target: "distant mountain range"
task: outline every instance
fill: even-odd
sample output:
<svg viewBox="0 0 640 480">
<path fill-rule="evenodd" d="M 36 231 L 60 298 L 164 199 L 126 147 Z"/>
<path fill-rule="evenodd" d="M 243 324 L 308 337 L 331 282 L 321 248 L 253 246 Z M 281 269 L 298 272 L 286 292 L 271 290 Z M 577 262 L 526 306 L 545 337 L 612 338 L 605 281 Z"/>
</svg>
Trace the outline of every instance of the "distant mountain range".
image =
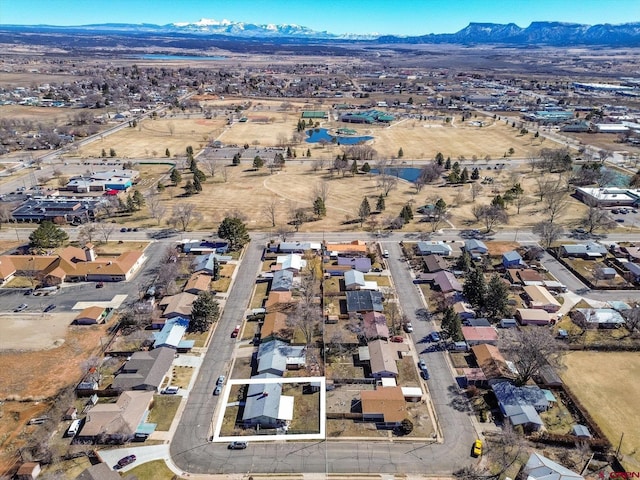
<svg viewBox="0 0 640 480">
<path fill-rule="evenodd" d="M 207 19 L 192 23 L 176 23 L 164 25 L 142 24 L 103 24 L 76 26 L 20 25 L 0 25 L 0 30 L 10 30 L 16 32 L 64 33 L 77 32 L 102 34 L 136 34 L 231 37 L 237 39 L 268 39 L 274 42 L 282 41 L 288 44 L 297 39 L 305 43 L 312 40 L 321 42 L 348 41 L 382 44 L 440 44 L 445 43 L 460 44 L 547 45 L 556 46 L 595 45 L 626 46 L 640 46 L 640 22 L 617 25 L 604 24 L 590 25 L 556 22 L 533 22 L 527 28 L 522 28 L 515 24 L 471 23 L 460 31 L 450 34 L 430 34 L 421 36 L 334 34 L 324 31 L 315 31 L 303 26 L 287 24 L 280 25 L 270 24 L 259 25 L 225 20 L 219 21 Z"/>
</svg>

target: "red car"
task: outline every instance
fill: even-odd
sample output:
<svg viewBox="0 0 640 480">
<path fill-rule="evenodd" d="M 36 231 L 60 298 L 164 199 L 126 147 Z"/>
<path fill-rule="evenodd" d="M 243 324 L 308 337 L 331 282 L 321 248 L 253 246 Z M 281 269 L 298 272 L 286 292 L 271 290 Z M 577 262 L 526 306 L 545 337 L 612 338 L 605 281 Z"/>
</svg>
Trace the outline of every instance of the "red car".
<svg viewBox="0 0 640 480">
<path fill-rule="evenodd" d="M 235 338 L 238 337 L 240 330 L 240 325 L 237 325 L 234 330 L 233 330 L 231 334 L 231 338 Z"/>
<path fill-rule="evenodd" d="M 403 343 L 404 339 L 404 337 L 400 336 L 395 336 L 391 337 L 391 342 L 402 343 Z"/>
<path fill-rule="evenodd" d="M 115 470 L 120 469 L 131 464 L 135 462 L 137 458 L 136 455 L 131 454 L 120 459 L 114 467 Z"/>
</svg>

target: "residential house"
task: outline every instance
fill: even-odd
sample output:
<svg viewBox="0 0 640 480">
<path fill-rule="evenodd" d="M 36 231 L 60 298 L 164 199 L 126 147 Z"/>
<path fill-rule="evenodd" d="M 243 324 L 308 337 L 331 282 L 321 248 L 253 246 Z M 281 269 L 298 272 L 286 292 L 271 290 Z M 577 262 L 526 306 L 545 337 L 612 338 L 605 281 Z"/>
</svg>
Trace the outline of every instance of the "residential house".
<svg viewBox="0 0 640 480">
<path fill-rule="evenodd" d="M 471 327 L 490 327 L 492 326 L 488 319 L 486 318 L 469 318 L 465 320 L 464 319 L 463 325 Z"/>
<path fill-rule="evenodd" d="M 408 345 L 401 343 L 390 343 L 383 340 L 374 340 L 368 343 L 368 360 L 373 378 L 387 378 L 392 377 L 394 378 L 398 376 L 398 371 L 396 362 L 399 360 L 399 353 L 403 351 L 408 351 Z M 366 358 L 360 357 L 361 362 Z"/>
<path fill-rule="evenodd" d="M 365 287 L 366 283 L 364 278 L 364 274 L 360 271 L 356 270 L 349 270 L 344 273 L 344 278 L 345 286 L 346 290 L 359 290 Z"/>
<path fill-rule="evenodd" d="M 312 251 L 316 252 L 321 250 L 321 243 L 317 242 L 281 242 L 275 247 L 274 253 L 291 253 L 302 254 L 306 251 Z"/>
<path fill-rule="evenodd" d="M 83 425 L 77 436 L 78 440 L 91 441 L 98 443 L 123 443 L 132 439 L 136 436 L 145 438 L 156 426 L 145 423 L 148 413 L 148 409 L 153 399 L 155 392 L 151 391 L 126 391 L 120 394 L 115 403 L 98 403 L 89 409 Z"/>
<path fill-rule="evenodd" d="M 292 301 L 292 293 L 289 291 L 271 291 L 269 294 L 265 303 L 265 308 L 267 312 L 271 312 L 280 310 L 290 305 Z"/>
<path fill-rule="evenodd" d="M 293 285 L 294 275 L 292 271 L 288 270 L 281 270 L 273 272 L 273 277 L 271 283 L 271 287 L 270 291 L 290 291 Z"/>
<path fill-rule="evenodd" d="M 449 245 L 441 241 L 418 241 L 417 246 L 418 254 L 424 256 L 428 255 L 432 255 L 450 256 L 452 253 L 452 247 Z"/>
<path fill-rule="evenodd" d="M 606 256 L 608 252 L 606 246 L 595 242 L 591 242 L 586 244 L 565 244 L 560 246 L 560 255 L 563 257 L 574 257 L 588 259 L 594 259 Z"/>
<path fill-rule="evenodd" d="M 575 436 L 581 438 L 592 438 L 592 436 L 588 429 L 589 428 L 584 425 L 578 424 L 572 426 L 571 433 Z"/>
<path fill-rule="evenodd" d="M 352 313 L 363 313 L 371 311 L 382 312 L 383 310 L 383 301 L 384 299 L 382 293 L 377 291 L 365 290 L 358 290 L 354 291 L 346 291 L 347 312 Z"/>
<path fill-rule="evenodd" d="M 35 480 L 39 476 L 41 472 L 41 468 L 39 462 L 24 462 L 18 469 L 16 473 L 15 480 Z"/>
<path fill-rule="evenodd" d="M 367 253 L 367 247 L 365 241 L 356 240 L 349 243 L 326 243 L 325 248 L 326 252 L 332 257 L 345 256 L 365 256 Z"/>
<path fill-rule="evenodd" d="M 95 306 L 91 306 L 84 309 L 74 318 L 73 323 L 77 325 L 92 325 L 101 323 L 105 321 L 108 316 L 110 309 L 106 309 L 102 307 Z"/>
<path fill-rule="evenodd" d="M 480 240 L 474 239 L 467 239 L 464 243 L 464 250 L 468 252 L 473 256 L 476 255 L 483 255 L 488 253 L 488 249 L 484 242 Z"/>
<path fill-rule="evenodd" d="M 158 304 L 163 310 L 162 316 L 166 318 L 180 317 L 191 318 L 192 308 L 193 303 L 198 296 L 187 292 L 182 292 L 180 293 L 162 298 Z"/>
<path fill-rule="evenodd" d="M 568 469 L 536 452 L 533 452 L 530 456 L 526 464 L 523 468 L 523 478 L 530 480 L 584 480 L 584 477 Z"/>
<path fill-rule="evenodd" d="M 306 266 L 307 262 L 303 259 L 301 255 L 295 254 L 289 254 L 287 255 L 279 255 L 276 260 L 276 264 L 272 270 L 288 270 L 295 274 L 297 274 Z"/>
<path fill-rule="evenodd" d="M 482 344 L 486 344 L 497 345 L 498 335 L 494 327 L 490 326 L 478 327 L 462 326 L 462 332 L 465 342 L 470 346 Z"/>
<path fill-rule="evenodd" d="M 212 253 L 222 255 L 228 252 L 229 247 L 229 243 L 225 241 L 215 241 L 193 240 L 181 240 L 182 251 L 187 254 L 208 255 Z"/>
<path fill-rule="evenodd" d="M 133 390 L 139 390 L 158 391 L 161 384 L 167 373 L 170 369 L 175 356 L 175 350 L 165 347 L 161 347 L 150 351 L 138 351 L 133 353 L 117 374 L 112 383 L 111 388 L 122 391 Z"/>
<path fill-rule="evenodd" d="M 197 295 L 202 292 L 208 292 L 211 282 L 212 278 L 209 274 L 198 272 L 191 275 L 191 276 L 185 285 L 183 291 L 195 295 Z"/>
<path fill-rule="evenodd" d="M 431 284 L 442 292 L 444 293 L 457 292 L 462 292 L 463 288 L 459 281 L 455 277 L 455 275 L 448 271 L 444 270 L 434 273 L 420 273 L 414 281 L 416 283 L 422 283 L 426 282 Z"/>
<path fill-rule="evenodd" d="M 528 307 L 532 309 L 541 309 L 551 313 L 555 313 L 561 308 L 561 304 L 552 296 L 546 288 L 536 285 L 524 286 L 524 293 L 527 298 Z"/>
<path fill-rule="evenodd" d="M 364 273 L 368 273 L 371 269 L 372 265 L 370 257 L 352 257 L 338 256 L 338 265 L 343 266 L 349 266 L 354 269 L 360 272 Z"/>
<path fill-rule="evenodd" d="M 188 318 L 184 317 L 172 317 L 166 321 L 160 332 L 155 332 L 152 334 L 154 339 L 153 348 L 168 347 L 181 352 L 185 352 L 190 350 L 194 347 L 195 340 L 183 340 L 183 337 L 187 330 L 190 322 Z"/>
<path fill-rule="evenodd" d="M 588 328 L 598 328 L 607 329 L 618 328 L 622 326 L 626 323 L 622 315 L 617 310 L 606 308 L 595 309 L 585 308 L 576 308 L 571 313 L 571 317 L 574 323 L 585 326 Z"/>
<path fill-rule="evenodd" d="M 282 376 L 286 370 L 296 370 L 302 368 L 306 365 L 306 346 L 294 346 L 278 339 L 274 339 L 260 344 L 257 355 L 258 364 L 257 369 L 258 374 L 268 373 L 273 375 Z"/>
<path fill-rule="evenodd" d="M 623 261 L 622 259 L 618 259 L 618 262 L 625 272 L 625 278 L 629 281 L 636 283 L 640 283 L 640 264 L 636 263 L 632 263 L 631 261 Z"/>
<path fill-rule="evenodd" d="M 507 269 L 515 267 L 524 266 L 525 264 L 522 258 L 519 253 L 514 250 L 513 251 L 505 252 L 502 256 L 502 263 L 503 267 Z"/>
<path fill-rule="evenodd" d="M 462 321 L 469 319 L 475 318 L 476 313 L 463 302 L 459 301 L 451 305 L 457 315 L 459 316 Z"/>
<path fill-rule="evenodd" d="M 384 314 L 377 312 L 368 312 L 363 315 L 363 328 L 364 336 L 368 339 L 388 339 L 390 334 L 387 324 L 387 320 Z"/>
<path fill-rule="evenodd" d="M 195 273 L 205 273 L 209 275 L 213 276 L 215 272 L 216 263 L 221 264 L 225 264 L 232 260 L 232 257 L 230 256 L 221 255 L 216 253 L 208 253 L 210 254 L 196 256 L 192 262 L 192 267 Z"/>
<path fill-rule="evenodd" d="M 526 309 L 522 308 L 516 310 L 515 318 L 519 321 L 520 325 L 547 325 L 551 322 L 551 318 L 548 312 L 544 310 L 540 309 Z"/>
<path fill-rule="evenodd" d="M 435 273 L 444 270 L 448 270 L 448 265 L 446 260 L 442 256 L 438 255 L 431 254 L 426 256 L 423 261 L 425 269 L 427 273 Z"/>
<path fill-rule="evenodd" d="M 260 330 L 260 335 L 261 343 L 271 339 L 277 339 L 285 341 L 290 341 L 292 337 L 292 329 L 287 326 L 287 315 L 281 312 L 272 312 L 266 314 Z"/>
<path fill-rule="evenodd" d="M 542 428 L 544 424 L 538 413 L 546 410 L 550 407 L 548 401 L 542 390 L 536 386 L 528 386 L 518 387 L 507 381 L 498 381 L 491 384 L 491 387 L 497 399 L 499 407 L 502 412 L 514 426 L 522 425 L 525 431 L 536 431 Z"/>
<path fill-rule="evenodd" d="M 116 470 L 112 470 L 106 463 L 96 463 L 98 464 L 92 465 L 81 472 L 74 480 L 122 480 L 122 478 Z"/>
<path fill-rule="evenodd" d="M 253 383 L 248 385 L 246 398 L 243 415 L 243 423 L 246 427 L 277 428 L 283 427 L 290 423 L 293 417 L 294 405 L 294 397 L 282 395 L 282 383 Z M 274 378 L 270 375 L 258 375 L 251 378 Z"/>
<path fill-rule="evenodd" d="M 473 353 L 479 368 L 481 369 L 486 380 L 505 379 L 514 379 L 514 372 L 496 346 L 488 344 L 479 344 L 471 347 Z"/>
<path fill-rule="evenodd" d="M 512 284 L 518 284 L 527 286 L 530 285 L 544 285 L 544 279 L 539 273 L 532 269 L 507 269 L 507 276 Z"/>
<path fill-rule="evenodd" d="M 362 412 L 364 421 L 372 421 L 381 426 L 389 428 L 393 428 L 399 426 L 402 421 L 409 416 L 406 407 L 406 401 L 401 387 L 397 386 L 395 387 L 385 387 L 374 390 L 366 390 L 360 392 Z"/>
</svg>

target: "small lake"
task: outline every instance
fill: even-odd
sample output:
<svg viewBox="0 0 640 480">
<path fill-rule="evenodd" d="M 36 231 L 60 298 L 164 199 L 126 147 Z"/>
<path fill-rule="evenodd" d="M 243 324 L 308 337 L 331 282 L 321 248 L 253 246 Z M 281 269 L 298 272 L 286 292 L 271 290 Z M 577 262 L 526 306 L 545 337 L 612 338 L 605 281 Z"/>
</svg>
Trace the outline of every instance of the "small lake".
<svg viewBox="0 0 640 480">
<path fill-rule="evenodd" d="M 305 131 L 308 136 L 305 142 L 312 143 L 317 143 L 323 141 L 323 140 L 331 144 L 335 138 L 338 145 L 353 145 L 373 139 L 375 137 L 369 136 L 334 136 L 328 133 L 327 129 L 320 128 L 318 129 L 312 129 Z"/>
<path fill-rule="evenodd" d="M 392 175 L 407 181 L 414 182 L 418 179 L 421 169 L 414 167 L 390 167 L 384 170 L 387 175 Z M 381 172 L 377 169 L 371 169 L 371 173 L 375 174 L 379 174 Z"/>
<path fill-rule="evenodd" d="M 186 61 L 184 60 L 193 61 L 210 61 L 225 60 L 228 58 L 224 56 L 189 56 L 158 54 L 146 54 L 136 57 L 146 60 L 179 60 Z"/>
</svg>

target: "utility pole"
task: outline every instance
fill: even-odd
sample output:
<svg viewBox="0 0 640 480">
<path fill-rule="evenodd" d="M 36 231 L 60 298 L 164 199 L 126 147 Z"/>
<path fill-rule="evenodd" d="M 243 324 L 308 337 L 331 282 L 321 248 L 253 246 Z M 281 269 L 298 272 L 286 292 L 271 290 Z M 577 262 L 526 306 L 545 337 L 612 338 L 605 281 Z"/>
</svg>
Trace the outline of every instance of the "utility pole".
<svg viewBox="0 0 640 480">
<path fill-rule="evenodd" d="M 620 439 L 618 446 L 616 450 L 615 456 L 617 459 L 621 448 L 621 447 L 624 435 L 624 431 L 623 433 L 622 431 Z"/>
</svg>

